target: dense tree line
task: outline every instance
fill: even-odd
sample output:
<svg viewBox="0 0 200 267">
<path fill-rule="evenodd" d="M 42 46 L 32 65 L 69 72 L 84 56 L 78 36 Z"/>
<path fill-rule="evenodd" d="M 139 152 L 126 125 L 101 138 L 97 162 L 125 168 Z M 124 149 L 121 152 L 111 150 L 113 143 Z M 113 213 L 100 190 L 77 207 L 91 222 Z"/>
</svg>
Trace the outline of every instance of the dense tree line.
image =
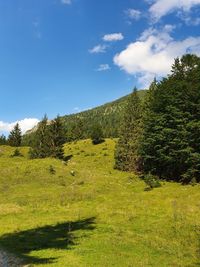
<svg viewBox="0 0 200 267">
<path fill-rule="evenodd" d="M 47 116 L 45 115 L 43 119 L 39 122 L 37 129 L 31 141 L 30 157 L 33 158 L 39 158 L 54 157 L 59 159 L 63 159 L 64 158 L 64 154 L 63 145 L 66 141 L 65 136 L 65 132 L 63 128 L 63 125 L 59 116 L 49 122 Z"/>
<path fill-rule="evenodd" d="M 200 58 L 194 55 L 187 54 L 180 59 L 176 59 L 172 67 L 172 71 L 170 75 L 159 82 L 154 81 L 151 86 L 142 104 L 137 99 L 136 89 L 129 99 L 127 107 L 125 111 L 124 122 L 122 126 L 121 135 L 117 146 L 115 155 L 116 163 L 116 168 L 123 170 L 139 170 L 145 173 L 150 173 L 163 179 L 179 181 L 184 183 L 188 183 L 195 180 L 200 183 Z M 137 116 L 137 110 L 140 110 L 139 114 L 143 116 Z"/>
<path fill-rule="evenodd" d="M 102 129 L 102 134 L 104 138 L 112 138 L 119 137 L 119 133 L 120 125 L 123 119 L 123 112 L 127 102 L 128 96 L 126 96 L 119 99 L 101 106 L 88 110 L 75 114 L 68 115 L 61 117 L 61 119 L 66 135 L 66 142 L 68 142 L 85 139 L 91 138 L 92 131 L 98 121 L 98 123 Z M 34 131 L 30 131 L 23 136 L 22 143 L 23 145 L 32 146 L 35 134 Z M 141 90 L 137 92 L 140 99 L 141 99 L 145 96 L 146 90 Z"/>
<path fill-rule="evenodd" d="M 7 141 L 6 136 L 2 134 L 0 137 L 0 145 L 6 145 L 7 143 Z"/>
</svg>

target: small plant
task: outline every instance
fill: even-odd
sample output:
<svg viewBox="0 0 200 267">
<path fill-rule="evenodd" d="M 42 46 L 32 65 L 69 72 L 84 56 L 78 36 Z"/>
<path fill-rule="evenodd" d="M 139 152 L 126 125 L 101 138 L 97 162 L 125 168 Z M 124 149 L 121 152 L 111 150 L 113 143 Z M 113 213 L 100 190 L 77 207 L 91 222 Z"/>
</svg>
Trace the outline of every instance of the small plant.
<svg viewBox="0 0 200 267">
<path fill-rule="evenodd" d="M 14 153 L 10 156 L 13 157 L 22 157 L 23 156 L 17 147 L 14 151 Z"/>
<path fill-rule="evenodd" d="M 145 175 L 143 179 L 145 180 L 143 181 L 147 184 L 148 188 L 147 186 L 146 190 L 152 190 L 150 189 L 161 187 L 161 184 L 158 178 L 156 177 L 158 176 L 155 176 L 149 173 L 150 174 Z"/>
<path fill-rule="evenodd" d="M 73 156 L 71 153 L 70 155 L 64 156 L 63 160 L 66 162 L 70 161 Z"/>
<path fill-rule="evenodd" d="M 53 175 L 56 173 L 56 172 L 55 168 L 51 165 L 49 167 L 49 173 Z"/>
</svg>

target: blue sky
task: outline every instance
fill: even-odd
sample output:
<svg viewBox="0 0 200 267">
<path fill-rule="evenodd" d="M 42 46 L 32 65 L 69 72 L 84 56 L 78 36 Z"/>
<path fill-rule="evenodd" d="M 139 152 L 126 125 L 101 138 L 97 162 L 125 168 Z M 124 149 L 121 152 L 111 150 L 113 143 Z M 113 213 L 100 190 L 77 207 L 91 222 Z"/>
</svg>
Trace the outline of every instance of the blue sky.
<svg viewBox="0 0 200 267">
<path fill-rule="evenodd" d="M 10 131 L 15 123 L 19 121 L 23 131 L 31 128 L 46 112 L 51 119 L 58 114 L 62 115 L 76 112 L 102 104 L 127 94 L 136 86 L 140 88 L 146 88 L 155 76 L 160 78 L 166 75 L 169 71 L 174 58 L 188 52 L 200 54 L 200 0 L 143 0 L 139 1 L 129 0 L 29 0 L 0 0 L 0 88 L 1 94 L 0 117 L 0 133 Z"/>
</svg>

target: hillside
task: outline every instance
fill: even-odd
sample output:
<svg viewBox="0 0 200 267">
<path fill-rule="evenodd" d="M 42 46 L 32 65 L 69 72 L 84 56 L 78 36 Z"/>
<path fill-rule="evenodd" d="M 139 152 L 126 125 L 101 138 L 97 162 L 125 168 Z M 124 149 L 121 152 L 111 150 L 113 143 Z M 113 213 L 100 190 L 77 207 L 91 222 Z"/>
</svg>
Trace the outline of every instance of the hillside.
<svg viewBox="0 0 200 267">
<path fill-rule="evenodd" d="M 63 121 L 67 131 L 70 132 L 70 131 L 77 123 L 83 125 L 84 138 L 88 138 L 90 135 L 90 131 L 91 125 L 93 125 L 98 122 L 102 126 L 103 132 L 105 137 L 118 137 L 119 129 L 123 116 L 123 111 L 126 104 L 127 103 L 128 95 L 121 98 L 111 102 L 95 108 L 78 113 L 70 115 L 67 115 L 63 117 Z M 146 90 L 141 90 L 137 92 L 141 98 L 143 98 L 145 94 Z"/>
<path fill-rule="evenodd" d="M 29 160 L 27 156 L 28 148 L 19 148 L 24 157 L 10 158 L 15 149 L 4 145 L 0 147 L 0 234 L 0 247 L 4 250 L 13 253 L 27 264 L 31 266 L 74 267 L 108 267 L 112 266 L 121 267 L 133 266 L 137 267 L 142 266 L 198 266 L 200 262 L 199 253 L 200 207 L 200 185 L 193 186 L 189 185 L 185 186 L 175 183 L 162 182 L 162 187 L 149 191 L 145 191 L 146 185 L 134 174 L 113 170 L 115 140 L 107 139 L 105 143 L 95 146 L 88 140 L 65 144 L 65 154 L 73 156 L 66 166 L 62 161 L 48 158 L 44 159 Z"/>
<path fill-rule="evenodd" d="M 62 117 L 63 122 L 66 132 L 66 134 L 69 140 L 73 140 L 73 138 L 81 139 L 85 139 L 90 137 L 90 132 L 91 126 L 97 123 L 101 124 L 103 131 L 104 136 L 109 138 L 110 137 L 118 137 L 120 125 L 123 117 L 123 111 L 128 99 L 129 95 L 128 95 L 113 101 L 105 104 L 95 108 L 74 114 L 68 115 Z M 24 139 L 24 144 L 30 144 L 31 136 L 36 130 L 37 126 L 32 129 L 26 132 Z M 137 92 L 142 100 L 147 90 L 141 90 Z"/>
</svg>

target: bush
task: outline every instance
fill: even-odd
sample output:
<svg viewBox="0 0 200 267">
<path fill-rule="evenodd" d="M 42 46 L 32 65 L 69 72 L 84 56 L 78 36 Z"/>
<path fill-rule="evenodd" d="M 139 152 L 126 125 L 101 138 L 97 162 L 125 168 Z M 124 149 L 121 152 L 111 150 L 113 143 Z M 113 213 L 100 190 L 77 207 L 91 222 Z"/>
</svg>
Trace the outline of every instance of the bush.
<svg viewBox="0 0 200 267">
<path fill-rule="evenodd" d="M 14 153 L 10 156 L 13 157 L 23 157 L 23 156 L 19 150 L 20 149 L 15 149 Z"/>
<path fill-rule="evenodd" d="M 91 130 L 91 135 L 92 143 L 95 145 L 99 144 L 103 142 L 104 142 L 103 134 L 101 126 L 97 124 L 98 125 L 94 125 L 92 131 Z"/>
<path fill-rule="evenodd" d="M 148 187 L 147 186 L 147 190 L 152 190 L 150 189 L 161 187 L 161 184 L 157 176 L 155 176 L 149 173 L 150 174 L 145 175 L 143 179 L 144 179 L 144 181 Z"/>
<path fill-rule="evenodd" d="M 56 173 L 56 172 L 55 168 L 51 165 L 49 167 L 49 173 L 53 175 Z"/>
</svg>

